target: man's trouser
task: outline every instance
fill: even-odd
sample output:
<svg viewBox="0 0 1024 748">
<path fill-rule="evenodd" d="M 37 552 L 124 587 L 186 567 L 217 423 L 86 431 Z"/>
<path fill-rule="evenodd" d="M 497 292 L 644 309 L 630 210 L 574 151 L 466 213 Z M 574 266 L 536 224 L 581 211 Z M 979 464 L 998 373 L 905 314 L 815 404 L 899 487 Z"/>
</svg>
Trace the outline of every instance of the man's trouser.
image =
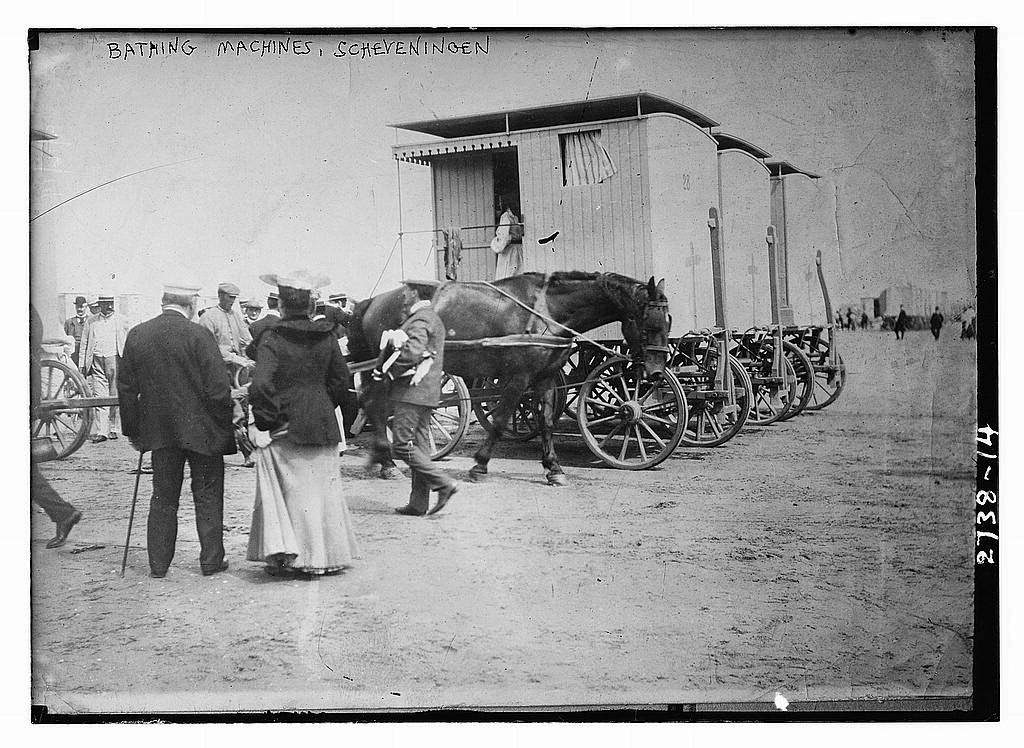
<svg viewBox="0 0 1024 748">
<path fill-rule="evenodd" d="M 117 397 L 117 388 L 118 356 L 93 356 L 91 375 L 91 381 L 94 395 L 98 397 Z M 106 436 L 109 432 L 119 432 L 120 428 L 119 419 L 119 410 L 117 406 L 112 406 L 108 408 L 95 408 L 94 433 Z"/>
<path fill-rule="evenodd" d="M 399 402 L 394 402 L 391 427 L 393 438 L 393 450 L 395 455 L 407 463 L 412 473 L 412 488 L 408 505 L 424 513 L 429 507 L 429 495 L 431 491 L 451 486 L 455 482 L 430 459 L 429 432 L 430 415 L 434 409 L 430 407 Z"/>
<path fill-rule="evenodd" d="M 54 523 L 58 523 L 68 518 L 76 511 L 75 507 L 63 499 L 52 487 L 38 469 L 37 465 L 33 461 L 30 468 L 30 488 L 31 500 L 36 502 L 46 513 Z"/>
<path fill-rule="evenodd" d="M 178 522 L 177 517 L 185 463 L 189 464 L 191 486 L 195 507 L 196 525 L 200 543 L 200 566 L 203 571 L 217 570 L 224 558 L 223 535 L 223 510 L 224 464 L 222 455 L 205 455 L 173 447 L 152 450 L 153 486 L 147 529 L 147 545 L 150 567 L 154 573 L 165 573 L 174 556 Z"/>
</svg>

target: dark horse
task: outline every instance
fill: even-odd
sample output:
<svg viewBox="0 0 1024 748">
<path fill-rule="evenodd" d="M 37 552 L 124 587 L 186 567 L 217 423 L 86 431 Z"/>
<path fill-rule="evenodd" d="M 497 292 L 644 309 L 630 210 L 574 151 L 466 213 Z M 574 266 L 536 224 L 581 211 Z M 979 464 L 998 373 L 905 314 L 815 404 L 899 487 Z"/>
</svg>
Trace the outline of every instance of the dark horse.
<svg viewBox="0 0 1024 748">
<path fill-rule="evenodd" d="M 423 283 L 437 286 L 431 301 L 446 327 L 446 341 L 475 341 L 514 335 L 550 336 L 568 341 L 574 336 L 570 329 L 582 333 L 616 321 L 621 322 L 624 337 L 634 355 L 643 355 L 649 372 L 664 370 L 670 322 L 663 280 L 656 285 L 653 277 L 646 283 L 612 273 L 559 272 L 549 275 L 531 272 L 495 281 L 493 287 L 480 282 Z M 469 380 L 480 378 L 498 380 L 499 402 L 491 417 L 492 425 L 487 438 L 475 454 L 476 463 L 467 476 L 474 481 L 484 478 L 496 443 L 501 439 L 513 410 L 528 388 L 532 388 L 541 406 L 542 461 L 549 483 L 562 486 L 567 481 L 555 454 L 552 431 L 559 414 L 555 413 L 554 378 L 570 356 L 569 346 L 499 345 L 485 347 L 457 344 L 445 346 L 444 368 L 447 373 Z M 403 320 L 401 288 L 358 303 L 349 331 L 350 361 L 361 361 L 376 358 L 382 331 L 399 327 Z M 377 385 L 370 385 L 364 405 L 375 426 L 374 461 L 392 465 L 385 432 L 386 402 Z M 556 322 L 551 324 L 530 309 Z M 521 305 L 504 295 L 516 298 Z"/>
</svg>

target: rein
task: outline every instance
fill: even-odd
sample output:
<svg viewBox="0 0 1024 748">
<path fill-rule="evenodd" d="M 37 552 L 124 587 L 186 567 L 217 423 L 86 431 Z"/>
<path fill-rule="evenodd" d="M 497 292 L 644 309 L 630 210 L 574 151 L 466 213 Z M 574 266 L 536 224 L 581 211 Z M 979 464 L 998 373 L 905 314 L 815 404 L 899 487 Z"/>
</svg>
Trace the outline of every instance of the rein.
<svg viewBox="0 0 1024 748">
<path fill-rule="evenodd" d="M 616 357 L 621 354 L 596 342 L 585 335 L 565 325 L 554 320 L 550 317 L 529 306 L 517 298 L 487 281 L 478 281 L 483 285 L 488 287 L 509 299 L 519 306 L 537 317 L 550 324 L 561 328 L 572 334 L 574 340 L 581 340 L 599 349 L 608 354 Z"/>
</svg>

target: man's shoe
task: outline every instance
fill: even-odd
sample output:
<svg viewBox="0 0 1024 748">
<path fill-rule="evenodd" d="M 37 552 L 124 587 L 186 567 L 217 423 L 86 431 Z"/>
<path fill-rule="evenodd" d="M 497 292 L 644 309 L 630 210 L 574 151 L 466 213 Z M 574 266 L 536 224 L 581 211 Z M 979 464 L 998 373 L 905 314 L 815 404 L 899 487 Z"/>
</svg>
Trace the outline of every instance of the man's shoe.
<svg viewBox="0 0 1024 748">
<path fill-rule="evenodd" d="M 96 443 L 101 443 L 107 441 L 107 437 L 101 434 L 96 434 L 90 437 L 90 441 L 95 444 Z"/>
<path fill-rule="evenodd" d="M 405 480 L 405 476 L 400 469 L 393 465 L 391 466 L 382 467 L 379 476 L 382 480 Z"/>
<path fill-rule="evenodd" d="M 116 440 L 120 437 L 119 436 L 117 432 L 112 431 L 108 433 L 108 438 L 111 440 Z"/>
<path fill-rule="evenodd" d="M 246 468 L 251 468 L 255 467 L 255 461 L 250 458 L 245 460 L 242 466 Z"/>
<path fill-rule="evenodd" d="M 442 489 L 438 491 L 438 497 L 437 502 L 434 507 L 427 512 L 428 515 L 432 515 L 442 510 L 455 493 L 459 490 L 459 484 L 454 482 L 451 486 Z"/>
<path fill-rule="evenodd" d="M 414 508 L 410 504 L 402 507 L 394 509 L 396 514 L 410 516 L 421 517 L 425 515 L 425 512 Z"/>
<path fill-rule="evenodd" d="M 49 549 L 57 548 L 65 544 L 68 535 L 73 527 L 81 520 L 82 516 L 81 512 L 76 510 L 70 515 L 56 524 L 56 536 L 49 541 L 46 546 Z"/>
<path fill-rule="evenodd" d="M 229 568 L 229 563 L 225 560 L 217 567 L 209 569 L 202 569 L 202 576 L 210 576 L 226 570 Z"/>
</svg>

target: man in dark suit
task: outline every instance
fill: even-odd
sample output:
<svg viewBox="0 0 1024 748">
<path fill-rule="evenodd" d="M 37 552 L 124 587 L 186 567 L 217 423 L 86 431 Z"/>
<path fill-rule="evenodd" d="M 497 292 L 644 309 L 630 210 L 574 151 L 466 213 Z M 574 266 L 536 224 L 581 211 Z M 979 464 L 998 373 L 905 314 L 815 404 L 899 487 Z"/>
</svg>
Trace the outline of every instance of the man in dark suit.
<svg viewBox="0 0 1024 748">
<path fill-rule="evenodd" d="M 224 455 L 236 453 L 230 383 L 216 340 L 210 331 L 192 322 L 198 302 L 198 287 L 166 286 L 162 301 L 163 314 L 133 328 L 128 335 L 117 379 L 123 431 L 139 451 L 152 451 L 153 487 L 148 523 L 147 546 L 152 577 L 164 577 L 174 556 L 177 531 L 177 515 L 185 462 L 189 464 L 197 527 L 200 543 L 200 569 L 206 577 L 228 568 L 224 559 L 223 522 Z"/>
<path fill-rule="evenodd" d="M 406 316 L 401 328 L 403 339 L 397 361 L 398 373 L 390 386 L 389 398 L 392 404 L 393 418 L 391 426 L 395 454 L 408 464 L 412 473 L 412 488 L 408 504 L 395 510 L 399 514 L 417 516 L 436 513 L 443 508 L 458 489 L 458 483 L 430 460 L 429 429 L 431 412 L 440 403 L 445 334 L 444 324 L 431 306 L 430 297 L 434 288 L 405 286 L 403 299 Z M 428 511 L 430 491 L 438 491 L 437 503 Z"/>
</svg>

